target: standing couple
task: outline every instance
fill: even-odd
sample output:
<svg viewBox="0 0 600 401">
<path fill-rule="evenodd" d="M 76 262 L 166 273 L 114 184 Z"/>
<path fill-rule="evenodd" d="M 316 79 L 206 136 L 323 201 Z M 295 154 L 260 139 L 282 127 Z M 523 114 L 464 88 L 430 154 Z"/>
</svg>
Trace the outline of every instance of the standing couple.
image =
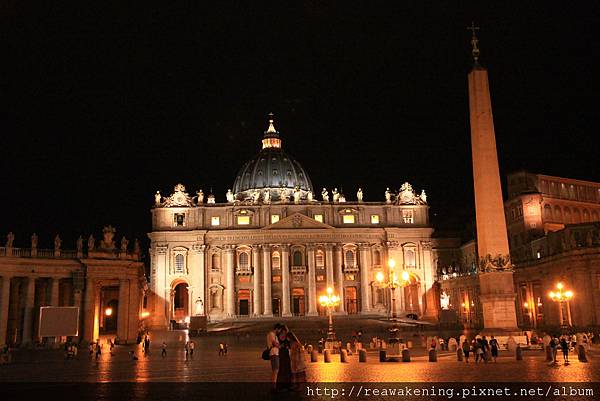
<svg viewBox="0 0 600 401">
<path fill-rule="evenodd" d="M 267 347 L 269 350 L 269 357 L 271 365 L 271 380 L 273 391 L 292 390 L 294 385 L 296 386 L 306 381 L 306 365 L 304 349 L 302 345 L 294 333 L 289 330 L 286 325 L 277 323 L 274 327 L 274 329 L 267 334 Z"/>
</svg>

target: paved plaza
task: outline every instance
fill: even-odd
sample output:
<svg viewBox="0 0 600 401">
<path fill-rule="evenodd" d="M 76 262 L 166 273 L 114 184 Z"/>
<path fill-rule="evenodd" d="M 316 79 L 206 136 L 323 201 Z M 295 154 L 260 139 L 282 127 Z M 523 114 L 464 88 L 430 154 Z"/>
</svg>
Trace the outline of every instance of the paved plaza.
<svg viewBox="0 0 600 401">
<path fill-rule="evenodd" d="M 113 357 L 105 350 L 98 361 L 89 357 L 86 350 L 82 350 L 75 360 L 65 360 L 61 350 L 22 350 L 15 352 L 13 364 L 0 366 L 0 382 L 41 381 L 64 382 L 268 382 L 270 373 L 269 363 L 261 359 L 262 338 L 254 337 L 246 338 L 210 336 L 195 338 L 196 348 L 194 358 L 186 361 L 184 350 L 170 347 L 166 358 L 162 358 L 158 344 L 153 345 L 150 356 L 144 357 L 140 346 L 117 346 Z M 416 348 L 410 363 L 394 362 L 380 363 L 377 351 L 369 351 L 367 363 L 359 363 L 357 354 L 350 356 L 348 363 L 340 363 L 338 355 L 333 355 L 332 363 L 324 363 L 322 354 L 316 363 L 307 362 L 308 367 L 307 376 L 309 382 L 496 382 L 600 382 L 600 349 L 591 351 L 588 364 L 579 362 L 573 354 L 569 366 L 560 365 L 548 366 L 542 351 L 525 351 L 523 361 L 517 361 L 513 353 L 501 352 L 497 363 L 459 363 L 453 353 L 439 353 L 438 362 L 429 362 L 423 349 Z M 218 356 L 218 341 L 226 341 L 229 345 L 228 356 Z M 139 360 L 133 362 L 128 355 L 132 349 L 139 356 Z"/>
</svg>

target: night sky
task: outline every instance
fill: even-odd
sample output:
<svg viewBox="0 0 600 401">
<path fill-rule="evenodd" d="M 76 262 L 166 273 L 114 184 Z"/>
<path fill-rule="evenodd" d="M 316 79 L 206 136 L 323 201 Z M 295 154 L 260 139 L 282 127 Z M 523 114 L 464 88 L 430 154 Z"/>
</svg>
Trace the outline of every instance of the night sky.
<svg viewBox="0 0 600 401">
<path fill-rule="evenodd" d="M 428 191 L 432 217 L 436 225 L 464 230 L 474 216 L 466 75 L 470 68 L 470 34 L 466 29 L 473 19 L 480 27 L 481 61 L 489 70 L 502 181 L 506 173 L 519 169 L 600 182 L 597 95 L 600 88 L 597 67 L 599 52 L 598 11 L 573 4 L 561 9 L 537 1 L 538 7 L 513 2 L 508 6 L 473 4 L 455 8 L 444 2 L 422 7 L 395 6 L 402 2 L 364 3 L 318 1 L 238 4 L 218 2 L 211 8 L 204 1 L 190 4 L 112 8 L 101 2 L 84 2 L 78 7 L 63 3 L 27 5 L 13 0 L 0 7 L 2 56 L 0 80 L 1 189 L 0 244 L 9 230 L 16 234 L 15 246 L 28 246 L 32 231 L 40 235 L 40 247 L 51 247 L 53 235 L 60 232 L 65 248 L 73 249 L 78 234 L 99 236 L 103 225 L 116 225 L 118 236 L 145 238 L 150 228 L 150 209 L 156 189 L 167 196 L 179 181 L 193 194 L 201 186 L 207 194 L 211 187 L 221 202 L 243 163 L 257 154 L 269 111 L 274 113 L 285 150 L 302 162 L 316 189 L 339 187 L 351 201 L 360 185 L 365 192 L 365 200 L 382 200 L 386 186 L 397 190 L 405 180 Z"/>
</svg>

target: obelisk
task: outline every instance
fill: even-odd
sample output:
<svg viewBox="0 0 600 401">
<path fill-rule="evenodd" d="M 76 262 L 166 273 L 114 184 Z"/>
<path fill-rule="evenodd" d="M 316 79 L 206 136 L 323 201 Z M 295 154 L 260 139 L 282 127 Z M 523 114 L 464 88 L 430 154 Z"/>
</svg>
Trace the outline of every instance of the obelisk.
<svg viewBox="0 0 600 401">
<path fill-rule="evenodd" d="M 473 67 L 468 76 L 470 120 L 477 235 L 477 246 L 479 262 L 480 301 L 483 309 L 484 333 L 499 334 L 518 331 L 516 318 L 515 295 L 512 266 L 510 257 L 500 177 L 487 70 L 479 64 L 478 40 L 475 31 L 479 28 L 472 25 L 472 41 Z"/>
</svg>

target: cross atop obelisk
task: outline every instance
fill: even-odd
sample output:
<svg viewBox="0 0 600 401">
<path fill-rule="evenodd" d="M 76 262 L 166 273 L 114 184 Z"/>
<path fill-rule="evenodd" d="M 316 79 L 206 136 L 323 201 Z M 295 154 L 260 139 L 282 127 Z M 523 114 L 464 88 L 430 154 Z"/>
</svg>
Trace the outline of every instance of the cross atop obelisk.
<svg viewBox="0 0 600 401">
<path fill-rule="evenodd" d="M 480 51 L 478 47 L 478 43 L 479 41 L 475 32 L 481 28 L 477 26 L 476 27 L 474 22 L 473 20 L 471 26 L 467 26 L 467 30 L 471 30 L 472 34 L 471 40 L 472 48 L 472 54 L 474 62 L 477 64 L 479 59 Z"/>
</svg>

